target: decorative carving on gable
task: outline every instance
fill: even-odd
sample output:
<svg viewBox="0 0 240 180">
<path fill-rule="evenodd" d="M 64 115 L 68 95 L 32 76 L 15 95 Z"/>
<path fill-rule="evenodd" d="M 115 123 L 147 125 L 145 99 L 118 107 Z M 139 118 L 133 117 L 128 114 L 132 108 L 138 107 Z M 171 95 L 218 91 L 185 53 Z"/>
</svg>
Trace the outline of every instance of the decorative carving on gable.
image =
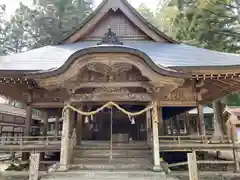
<svg viewBox="0 0 240 180">
<path fill-rule="evenodd" d="M 125 63 L 117 63 L 113 65 L 112 64 L 111 69 L 112 73 L 120 74 L 121 73 L 130 71 L 133 67 L 131 64 Z"/>
<path fill-rule="evenodd" d="M 119 74 L 121 73 L 130 71 L 133 67 L 131 64 L 125 63 L 116 63 L 112 65 L 108 65 L 101 63 L 89 63 L 87 66 L 88 70 L 95 72 L 96 72 L 106 75 L 115 74 Z"/>
<path fill-rule="evenodd" d="M 104 37 L 103 37 L 101 42 L 99 43 L 98 44 L 98 45 L 105 44 L 110 44 L 123 45 L 122 41 L 121 43 L 120 41 L 116 35 L 116 33 L 112 32 L 111 28 L 109 26 L 108 31 L 108 32 L 104 34 Z"/>
<path fill-rule="evenodd" d="M 91 63 L 87 65 L 87 69 L 90 71 L 91 71 L 102 74 L 105 77 L 97 76 L 93 77 L 93 74 L 91 74 L 91 80 L 95 81 L 98 80 L 105 80 L 112 81 L 118 79 L 122 77 L 124 78 L 124 74 L 122 74 L 128 72 L 134 67 L 130 64 L 126 63 L 117 63 L 112 65 L 108 65 L 101 63 Z M 109 78 L 106 78 L 107 77 Z"/>
<path fill-rule="evenodd" d="M 108 65 L 101 63 L 90 63 L 87 65 L 87 69 L 90 71 L 91 71 L 103 74 L 103 75 L 107 76 L 111 70 L 111 66 L 110 68 Z"/>
<path fill-rule="evenodd" d="M 72 63 L 70 67 L 64 72 L 56 76 L 44 78 L 40 80 L 39 86 L 45 89 L 52 90 L 59 88 L 70 90 L 70 89 L 77 90 L 80 84 L 89 82 L 90 84 L 97 83 L 101 83 L 106 82 L 111 83 L 130 82 L 128 83 L 139 82 L 143 82 L 142 87 L 145 83 L 149 84 L 146 88 L 149 93 L 155 92 L 159 92 L 159 94 L 163 94 L 161 88 L 167 89 L 167 93 L 171 92 L 183 84 L 184 79 L 165 76 L 159 74 L 151 70 L 143 61 L 140 57 L 135 56 L 131 54 L 109 53 L 102 53 L 98 54 L 90 55 L 80 57 Z M 121 87 L 125 87 L 124 83 Z M 94 88 L 96 87 L 90 86 Z"/>
<path fill-rule="evenodd" d="M 190 89 L 186 88 L 180 88 L 176 90 L 171 93 L 167 96 L 165 96 L 164 100 L 167 101 L 194 101 L 196 100 L 196 96 L 194 94 Z"/>
</svg>

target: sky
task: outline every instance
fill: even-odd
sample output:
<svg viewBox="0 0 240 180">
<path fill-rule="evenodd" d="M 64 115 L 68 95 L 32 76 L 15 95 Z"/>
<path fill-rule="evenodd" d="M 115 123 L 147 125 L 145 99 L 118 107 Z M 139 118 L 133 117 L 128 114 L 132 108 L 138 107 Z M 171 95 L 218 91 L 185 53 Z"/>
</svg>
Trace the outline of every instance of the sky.
<svg viewBox="0 0 240 180">
<path fill-rule="evenodd" d="M 27 5 L 31 5 L 32 4 L 32 0 L 0 0 L 0 4 L 6 4 L 7 6 L 7 14 L 9 15 L 13 14 L 16 8 L 18 7 L 20 1 L 21 2 L 22 2 Z M 158 2 L 158 0 L 129 0 L 130 3 L 135 7 L 137 7 L 139 4 L 144 3 L 150 8 L 154 9 L 156 6 Z M 103 0 L 93 0 L 95 1 L 95 5 L 97 5 Z"/>
</svg>

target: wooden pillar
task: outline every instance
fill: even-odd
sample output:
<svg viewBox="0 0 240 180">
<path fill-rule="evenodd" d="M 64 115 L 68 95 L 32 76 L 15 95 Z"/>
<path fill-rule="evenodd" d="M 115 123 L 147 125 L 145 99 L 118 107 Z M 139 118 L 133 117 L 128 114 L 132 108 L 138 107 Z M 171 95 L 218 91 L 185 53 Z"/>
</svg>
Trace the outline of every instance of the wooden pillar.
<svg viewBox="0 0 240 180">
<path fill-rule="evenodd" d="M 25 125 L 24 132 L 24 136 L 31 136 L 31 131 L 32 115 L 32 107 L 29 103 L 29 105 L 27 105 L 26 110 L 26 114 Z M 29 159 L 30 154 L 28 153 L 22 153 L 22 161 L 28 161 Z"/>
<path fill-rule="evenodd" d="M 32 116 L 32 106 L 30 105 L 29 104 L 26 108 L 26 114 L 25 125 L 24 132 L 24 136 L 31 136 L 31 130 Z"/>
<path fill-rule="evenodd" d="M 172 116 L 172 121 L 174 129 L 173 127 L 173 132 L 175 130 L 177 136 L 180 136 L 180 129 L 178 121 L 177 115 L 173 117 Z"/>
<path fill-rule="evenodd" d="M 223 130 L 221 120 L 221 116 L 222 118 L 221 113 L 222 113 L 221 110 L 221 102 L 219 100 L 215 100 L 213 103 L 214 117 L 213 121 L 214 127 L 214 132 L 213 136 L 216 138 L 219 138 L 223 136 Z"/>
<path fill-rule="evenodd" d="M 56 116 L 55 121 L 55 137 L 57 137 L 59 133 L 59 123 L 60 119 L 59 116 Z"/>
<path fill-rule="evenodd" d="M 42 132 L 43 136 L 47 136 L 48 130 L 48 113 L 49 112 L 45 111 L 43 113 L 43 123 Z"/>
<path fill-rule="evenodd" d="M 167 120 L 163 120 L 163 125 L 164 135 L 167 135 L 167 124 L 168 126 Z"/>
<path fill-rule="evenodd" d="M 48 128 L 48 112 L 45 110 L 43 113 L 43 123 L 41 129 L 42 133 L 41 131 L 42 136 L 47 136 Z M 40 160 L 44 160 L 45 156 L 45 152 L 41 152 L 40 155 Z"/>
<path fill-rule="evenodd" d="M 169 120 L 170 128 L 171 134 L 173 137 L 174 133 L 174 129 L 173 122 L 173 118 L 172 116 Z"/>
<path fill-rule="evenodd" d="M 78 113 L 77 116 L 76 132 L 76 134 L 77 145 L 80 145 L 81 144 L 83 129 L 83 116 L 82 115 Z M 81 110 L 82 110 L 82 106 L 78 108 L 80 109 Z"/>
<path fill-rule="evenodd" d="M 188 133 L 189 135 L 193 133 L 194 131 L 192 127 L 192 124 L 190 120 L 189 114 L 187 111 L 185 114 L 185 122 L 187 131 L 187 135 Z"/>
<path fill-rule="evenodd" d="M 70 109 L 66 109 L 64 112 L 63 119 L 62 133 L 61 148 L 60 162 L 60 166 L 59 171 L 67 171 L 69 162 L 69 155 L 70 137 Z"/>
<path fill-rule="evenodd" d="M 205 136 L 206 134 L 205 126 L 204 115 L 204 111 L 203 113 L 204 109 L 204 106 L 199 104 L 197 108 L 198 110 L 198 123 L 200 135 Z"/>
<path fill-rule="evenodd" d="M 160 159 L 159 142 L 158 127 L 158 123 L 163 120 L 161 119 L 163 118 L 161 117 L 158 117 L 158 113 L 157 102 L 156 104 L 155 102 L 154 107 L 152 111 L 152 124 L 153 140 L 153 163 L 154 161 L 153 167 L 153 171 L 162 171 L 162 169 L 160 165 Z M 159 118 L 160 118 L 161 118 L 160 120 Z"/>
<path fill-rule="evenodd" d="M 164 131 L 164 124 L 162 107 L 158 107 L 158 117 L 159 123 L 158 121 L 159 132 L 159 136 L 164 136 L 165 132 Z"/>
<path fill-rule="evenodd" d="M 76 126 L 75 112 L 75 111 L 70 110 L 69 114 L 70 118 L 69 116 L 70 124 L 70 132 L 68 133 L 72 134 L 73 130 Z"/>
<path fill-rule="evenodd" d="M 180 114 L 176 115 L 175 119 L 175 123 L 177 131 L 177 135 L 180 136 L 181 135 L 181 131 L 180 120 L 179 115 Z"/>
<path fill-rule="evenodd" d="M 223 134 L 227 134 L 227 130 L 226 121 L 224 118 L 223 114 L 225 110 L 225 106 L 222 102 L 221 104 L 221 101 L 219 101 L 219 107 L 220 115 L 219 113 L 220 119 L 220 121 Z"/>
<path fill-rule="evenodd" d="M 146 113 L 146 128 L 147 134 L 146 132 L 147 136 L 147 144 L 150 145 L 151 143 L 151 133 L 152 135 L 151 130 L 152 132 L 151 127 L 151 112 L 149 109 Z"/>
</svg>

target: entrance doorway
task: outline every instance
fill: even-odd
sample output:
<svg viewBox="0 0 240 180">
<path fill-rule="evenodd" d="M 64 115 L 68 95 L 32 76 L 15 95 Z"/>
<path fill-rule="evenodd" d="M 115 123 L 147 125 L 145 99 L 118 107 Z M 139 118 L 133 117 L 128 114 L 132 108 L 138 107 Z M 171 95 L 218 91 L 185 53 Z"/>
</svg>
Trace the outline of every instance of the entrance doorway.
<svg viewBox="0 0 240 180">
<path fill-rule="evenodd" d="M 131 141 L 143 141 L 147 140 L 146 123 L 146 112 L 140 115 L 135 117 L 129 117 L 125 114 L 117 109 L 118 108 L 106 108 L 102 111 L 98 113 L 87 121 L 83 121 L 83 140 L 92 141 L 111 141 L 111 137 L 113 143 L 127 143 Z M 122 108 L 130 112 L 137 112 L 145 108 L 147 106 L 131 105 L 121 105 Z M 95 110 L 102 106 L 93 106 L 91 110 Z"/>
</svg>

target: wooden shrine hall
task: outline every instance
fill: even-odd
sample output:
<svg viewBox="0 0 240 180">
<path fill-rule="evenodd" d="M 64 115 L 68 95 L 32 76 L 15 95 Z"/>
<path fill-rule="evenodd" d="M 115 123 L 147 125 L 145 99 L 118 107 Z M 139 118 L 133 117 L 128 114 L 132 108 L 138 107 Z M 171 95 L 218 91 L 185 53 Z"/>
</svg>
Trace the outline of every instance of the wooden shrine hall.
<svg viewBox="0 0 240 180">
<path fill-rule="evenodd" d="M 221 117 L 222 107 L 218 99 L 240 89 L 240 55 L 218 52 L 186 45 L 176 41 L 167 36 L 145 20 L 126 0 L 104 0 L 93 13 L 84 20 L 75 31 L 70 33 L 56 44 L 20 53 L 0 57 L 0 93 L 5 96 L 27 104 L 26 127 L 30 127 L 32 108 L 44 110 L 48 116 L 52 115 L 64 118 L 63 119 L 60 166 L 65 171 L 76 153 L 70 153 L 68 147 L 72 133 L 76 133 L 76 145 L 80 148 L 83 141 L 88 141 L 102 143 L 111 141 L 111 145 L 117 142 L 125 143 L 126 148 L 130 141 L 148 142 L 151 148 L 153 170 L 160 170 L 159 140 L 157 136 L 165 134 L 163 126 L 165 120 L 171 117 L 197 107 L 201 116 L 202 105 L 214 101 L 214 109 L 218 122 L 221 123 Z M 200 115 L 199 125 L 201 135 L 205 135 L 204 120 Z M 31 135 L 30 128 L 25 128 L 24 133 L 25 137 Z M 63 117 L 61 113 L 64 108 Z"/>
</svg>

